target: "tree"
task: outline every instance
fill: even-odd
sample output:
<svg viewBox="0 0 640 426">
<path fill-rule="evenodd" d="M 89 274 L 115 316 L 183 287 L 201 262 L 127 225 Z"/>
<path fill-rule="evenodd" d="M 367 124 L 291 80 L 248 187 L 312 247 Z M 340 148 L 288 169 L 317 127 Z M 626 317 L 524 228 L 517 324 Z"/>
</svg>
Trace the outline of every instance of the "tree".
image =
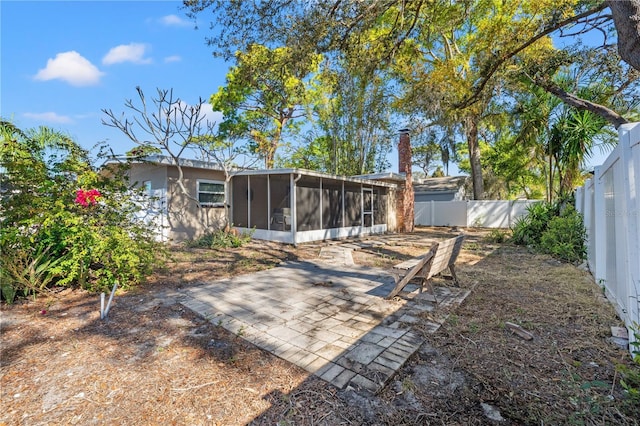
<svg viewBox="0 0 640 426">
<path fill-rule="evenodd" d="M 175 97 L 172 89 L 167 90 L 157 89 L 157 97 L 153 98 L 151 104 L 148 103 L 142 90 L 139 86 L 135 88 L 141 102 L 137 105 L 130 99 L 125 101 L 125 106 L 133 114 L 133 118 L 127 117 L 124 112 L 119 115 L 115 114 L 111 109 L 102 109 L 108 118 L 102 120 L 102 124 L 119 130 L 141 149 L 132 151 L 142 156 L 150 152 L 160 152 L 168 156 L 176 166 L 179 174 L 177 183 L 185 195 L 198 204 L 197 198 L 187 190 L 184 184 L 184 175 L 180 160 L 185 158 L 185 152 L 197 153 L 201 148 L 198 142 L 202 136 L 213 133 L 213 127 L 215 123 L 207 123 L 202 107 L 205 102 L 201 98 L 196 105 L 190 105 Z"/>
<path fill-rule="evenodd" d="M 46 127 L 22 130 L 4 119 L 0 124 L 0 192 L 2 199 L 0 206 L 0 249 L 3 255 L 0 264 L 0 285 L 3 298 L 11 302 L 16 293 L 35 294 L 46 291 L 51 286 L 76 286 L 91 290 L 105 290 L 118 281 L 123 288 L 144 281 L 160 251 L 155 246 L 151 229 L 134 216 L 137 210 L 136 193 L 129 188 L 122 168 L 114 167 L 101 171 L 94 169 L 88 152 L 81 148 L 67 135 Z"/>
<path fill-rule="evenodd" d="M 207 122 L 203 107 L 205 103 L 201 98 L 196 105 L 190 105 L 175 97 L 172 89 L 167 90 L 157 89 L 156 97 L 148 102 L 141 88 L 136 88 L 140 103 L 135 103 L 131 100 L 125 101 L 125 107 L 133 114 L 132 119 L 123 112 L 119 116 L 111 110 L 102 110 L 108 118 L 102 120 L 102 124 L 118 129 L 139 147 L 132 152 L 142 161 L 149 152 L 159 152 L 169 157 L 173 166 L 177 167 L 178 175 L 176 182 L 181 192 L 189 202 L 198 206 L 199 220 L 205 229 L 212 225 L 210 216 L 206 209 L 201 208 L 197 195 L 188 189 L 184 181 L 183 161 L 191 156 L 203 155 L 206 151 L 221 145 L 210 145 L 214 131 L 214 123 Z"/>
<path fill-rule="evenodd" d="M 609 0 L 605 3 L 611 10 L 618 36 L 618 51 L 621 58 L 638 71 L 640 71 L 640 19 L 637 18 L 640 16 L 640 0 Z"/>
<path fill-rule="evenodd" d="M 420 167 L 425 176 L 428 176 L 436 167 L 436 163 L 442 160 L 442 150 L 435 130 L 430 129 L 413 138 L 412 147 L 413 165 Z"/>
<path fill-rule="evenodd" d="M 263 158 L 266 168 L 273 168 L 278 148 L 282 145 L 284 136 L 288 133 L 296 130 L 295 120 L 305 115 L 310 96 L 309 83 L 306 77 L 317 70 L 321 56 L 312 53 L 297 62 L 292 61 L 291 48 L 285 47 L 271 49 L 261 44 L 251 44 L 243 51 L 236 53 L 236 64 L 227 75 L 226 85 L 213 94 L 210 101 L 214 110 L 223 112 L 223 120 L 220 124 L 218 132 L 221 138 L 245 138 L 251 141 L 253 150 Z"/>
<path fill-rule="evenodd" d="M 531 1 L 509 2 L 489 0 L 450 2 L 408 2 L 400 0 L 357 2 L 335 0 L 310 4 L 280 0 L 268 2 L 227 2 L 223 0 L 185 1 L 193 14 L 215 8 L 214 20 L 224 28 L 217 38 L 209 40 L 220 55 L 226 55 L 235 48 L 257 40 L 290 47 L 299 55 L 309 51 L 359 60 L 363 71 L 372 72 L 394 68 L 394 86 L 406 88 L 398 109 L 405 112 L 421 108 L 424 118 L 439 126 L 455 127 L 458 133 L 466 136 L 476 199 L 483 196 L 482 165 L 478 143 L 487 109 L 510 80 L 520 78 L 536 58 L 557 58 L 562 52 L 552 46 L 550 34 L 561 32 L 571 36 L 596 29 L 606 33 L 613 14 L 622 41 L 623 34 L 617 18 L 621 17 L 623 25 L 635 41 L 638 34 L 638 26 L 629 10 L 638 11 L 638 1 L 622 2 L 578 1 Z M 552 82 L 553 68 L 549 74 L 539 73 L 536 83 L 576 108 L 585 109 L 604 117 L 615 126 L 626 121 L 624 115 L 612 108 L 559 89 Z M 603 12 L 614 3 L 610 16 Z M 620 42 L 618 48 L 630 49 Z"/>
<path fill-rule="evenodd" d="M 551 201 L 556 197 L 562 197 L 571 191 L 581 177 L 581 168 L 598 144 L 605 145 L 615 143 L 615 136 L 607 127 L 607 121 L 601 116 L 589 111 L 572 107 L 539 86 L 529 83 L 529 92 L 522 91 L 518 96 L 514 112 L 515 121 L 513 127 L 515 134 L 513 141 L 514 149 L 523 146 L 531 159 L 527 168 L 531 170 L 538 169 L 547 177 L 547 200 Z M 553 84 L 566 90 L 576 93 L 581 99 L 590 100 L 602 105 L 615 104 L 621 111 L 633 107 L 634 99 L 619 98 L 607 82 L 607 78 L 612 73 L 591 72 L 589 64 L 585 63 L 586 73 L 578 69 L 561 69 L 554 78 Z"/>
<path fill-rule="evenodd" d="M 326 63 L 322 71 L 317 77 L 315 103 L 313 109 L 317 136 L 314 142 L 316 146 L 322 146 L 328 155 L 327 172 L 345 175 L 356 175 L 381 171 L 386 165 L 386 161 L 382 162 L 380 158 L 386 156 L 390 147 L 390 96 L 384 76 L 359 72 L 344 60 L 337 66 L 331 67 Z"/>
</svg>

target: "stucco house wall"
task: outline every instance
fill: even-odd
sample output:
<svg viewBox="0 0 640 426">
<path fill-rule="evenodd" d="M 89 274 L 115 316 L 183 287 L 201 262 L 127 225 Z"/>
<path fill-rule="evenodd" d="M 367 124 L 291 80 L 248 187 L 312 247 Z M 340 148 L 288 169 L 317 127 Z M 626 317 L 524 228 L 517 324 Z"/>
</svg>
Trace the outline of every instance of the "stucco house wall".
<svg viewBox="0 0 640 426">
<path fill-rule="evenodd" d="M 142 208 L 151 222 L 159 225 L 161 240 L 178 241 L 196 238 L 204 233 L 223 228 L 228 223 L 238 230 L 252 232 L 254 238 L 293 243 L 393 231 L 397 228 L 396 200 L 399 192 L 396 183 L 373 178 L 343 177 L 300 169 L 256 170 L 237 170 L 226 185 L 223 171 L 215 168 L 214 164 L 193 160 L 181 161 L 183 189 L 179 183 L 179 168 L 167 157 L 157 156 L 132 164 L 129 174 L 131 182 L 148 190 L 153 208 Z"/>
<path fill-rule="evenodd" d="M 224 201 L 213 205 L 198 205 L 198 186 L 199 182 L 224 184 L 224 171 L 182 165 L 183 183 L 188 195 L 183 190 L 178 183 L 179 171 L 175 165 L 163 163 L 164 159 L 160 157 L 160 161 L 150 161 L 133 163 L 128 173 L 130 182 L 139 187 L 146 187 L 148 195 L 153 198 L 153 223 L 159 228 L 158 233 L 162 240 L 169 241 L 182 241 L 188 239 L 196 238 L 206 232 L 222 228 L 225 223 L 225 206 Z"/>
<path fill-rule="evenodd" d="M 224 185 L 224 172 L 220 171 L 182 167 L 183 175 L 183 182 L 189 196 L 181 188 L 178 183 L 179 175 L 178 168 L 174 166 L 165 166 L 167 170 L 167 218 L 169 229 L 168 235 L 170 239 L 178 241 L 196 238 L 204 233 L 223 228 L 225 221 L 225 213 L 224 202 L 214 205 L 199 205 L 192 197 L 198 197 L 198 182 L 218 182 Z"/>
</svg>

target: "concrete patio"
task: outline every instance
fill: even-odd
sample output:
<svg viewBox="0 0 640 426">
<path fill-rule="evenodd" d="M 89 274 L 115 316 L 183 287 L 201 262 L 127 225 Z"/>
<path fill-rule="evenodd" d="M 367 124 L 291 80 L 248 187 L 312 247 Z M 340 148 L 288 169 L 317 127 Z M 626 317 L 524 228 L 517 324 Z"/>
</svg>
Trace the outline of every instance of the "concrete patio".
<svg viewBox="0 0 640 426">
<path fill-rule="evenodd" d="M 324 247 L 319 260 L 311 262 L 286 262 L 272 269 L 208 283 L 186 289 L 179 294 L 179 302 L 218 325 L 262 348 L 314 374 L 341 389 L 349 386 L 374 392 L 379 391 L 395 373 L 420 346 L 424 340 L 412 327 L 421 313 L 427 313 L 435 309 L 446 311 L 447 306 L 461 303 L 470 292 L 459 288 L 436 287 L 437 307 L 429 293 L 418 294 L 417 287 L 407 288 L 410 293 L 392 300 L 383 299 L 394 286 L 393 276 L 381 269 L 354 265 L 351 257 L 352 243 Z M 427 332 L 434 332 L 439 328 L 440 322 L 427 322 Z"/>
</svg>

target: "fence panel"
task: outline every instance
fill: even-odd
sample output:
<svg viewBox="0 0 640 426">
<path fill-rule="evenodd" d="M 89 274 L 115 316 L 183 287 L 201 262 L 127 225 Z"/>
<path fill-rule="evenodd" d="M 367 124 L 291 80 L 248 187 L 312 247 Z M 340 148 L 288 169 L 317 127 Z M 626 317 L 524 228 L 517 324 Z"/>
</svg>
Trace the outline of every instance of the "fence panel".
<svg viewBox="0 0 640 426">
<path fill-rule="evenodd" d="M 510 219 L 511 203 L 508 201 L 469 201 L 467 205 L 468 211 L 468 225 L 475 227 L 502 228 L 510 228 Z"/>
<path fill-rule="evenodd" d="M 640 191 L 640 123 L 622 125 L 619 129 L 619 143 L 602 165 L 595 168 L 594 178 L 588 180 L 578 193 L 582 196 L 576 198 L 576 207 L 583 215 L 587 233 L 588 263 L 597 283 L 604 286 L 606 295 L 615 307 L 620 317 L 630 329 L 640 323 L 639 295 L 640 291 L 640 217 L 638 196 Z M 630 332 L 632 342 L 635 336 Z"/>
<path fill-rule="evenodd" d="M 439 201 L 415 202 L 415 224 L 427 226 L 450 226 L 473 227 L 502 228 L 511 228 L 519 218 L 527 214 L 527 207 L 539 200 L 518 200 L 514 201 L 502 200 L 485 200 L 481 201 L 453 201 L 449 202 Z"/>
<path fill-rule="evenodd" d="M 467 222 L 467 214 L 466 201 L 429 201 L 427 202 L 416 202 L 414 206 L 414 222 L 417 225 L 432 226 L 460 226 L 465 227 Z"/>
</svg>

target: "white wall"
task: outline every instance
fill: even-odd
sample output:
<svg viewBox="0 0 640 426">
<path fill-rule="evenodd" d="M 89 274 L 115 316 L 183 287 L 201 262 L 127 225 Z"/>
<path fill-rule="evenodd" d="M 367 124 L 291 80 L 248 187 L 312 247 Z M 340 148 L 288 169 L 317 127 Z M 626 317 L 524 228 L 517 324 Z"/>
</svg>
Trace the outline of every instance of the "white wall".
<svg viewBox="0 0 640 426">
<path fill-rule="evenodd" d="M 475 201 L 445 201 L 415 202 L 415 224 L 426 226 L 449 226 L 472 227 L 501 228 L 511 228 L 520 216 L 526 215 L 528 206 L 539 201 L 535 200 L 515 200 Z"/>
<path fill-rule="evenodd" d="M 588 264 L 596 282 L 604 287 L 605 293 L 615 307 L 619 315 L 630 330 L 629 337 L 633 339 L 632 327 L 640 325 L 640 300 L 640 201 L 638 197 L 640 193 L 640 122 L 619 126 L 619 143 L 601 167 L 596 167 L 593 179 L 589 179 L 576 193 L 576 209 L 583 214 L 587 232 Z"/>
</svg>

